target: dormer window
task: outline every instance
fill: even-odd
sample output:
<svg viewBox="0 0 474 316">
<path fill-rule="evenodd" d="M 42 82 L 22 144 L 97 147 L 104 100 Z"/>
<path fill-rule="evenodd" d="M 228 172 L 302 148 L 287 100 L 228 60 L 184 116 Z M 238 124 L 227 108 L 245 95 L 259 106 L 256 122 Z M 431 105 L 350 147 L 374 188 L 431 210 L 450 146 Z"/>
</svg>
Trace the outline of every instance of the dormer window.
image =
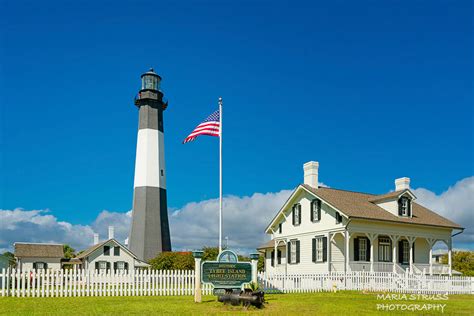
<svg viewBox="0 0 474 316">
<path fill-rule="evenodd" d="M 409 198 L 405 196 L 403 196 L 398 200 L 399 212 L 399 216 L 410 217 L 411 217 L 411 202 Z"/>
</svg>

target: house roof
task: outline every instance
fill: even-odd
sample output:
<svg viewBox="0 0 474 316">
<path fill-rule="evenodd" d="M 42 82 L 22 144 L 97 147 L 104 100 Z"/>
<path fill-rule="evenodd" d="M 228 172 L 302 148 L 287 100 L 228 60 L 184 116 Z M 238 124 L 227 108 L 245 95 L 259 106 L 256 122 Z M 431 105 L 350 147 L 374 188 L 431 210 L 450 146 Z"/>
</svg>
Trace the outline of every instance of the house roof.
<svg viewBox="0 0 474 316">
<path fill-rule="evenodd" d="M 263 249 L 274 248 L 275 242 L 273 239 L 263 244 L 258 247 L 257 246 L 257 250 Z"/>
<path fill-rule="evenodd" d="M 23 243 L 18 242 L 14 243 L 14 253 L 15 257 L 32 257 L 53 258 L 63 258 L 64 254 L 63 245 L 61 244 L 34 243 Z"/>
<path fill-rule="evenodd" d="M 334 206 L 340 211 L 350 218 L 357 218 L 373 220 L 378 220 L 403 223 L 424 225 L 437 226 L 462 229 L 461 226 L 416 203 L 412 201 L 412 217 L 408 218 L 397 216 L 385 210 L 373 202 L 374 199 L 379 200 L 378 197 L 385 199 L 389 196 L 396 196 L 404 193 L 402 192 L 393 192 L 389 194 L 379 195 L 321 187 L 317 189 L 305 184 L 300 185 L 309 192 Z"/>
<path fill-rule="evenodd" d="M 133 258 L 138 259 L 135 254 L 134 255 L 131 251 L 116 240 L 114 239 L 109 239 L 92 246 L 92 247 L 85 250 L 78 255 L 77 254 L 76 258 L 81 259 L 83 259 L 89 256 L 91 253 L 100 248 L 109 242 L 112 241 L 118 245 L 132 256 Z"/>
</svg>

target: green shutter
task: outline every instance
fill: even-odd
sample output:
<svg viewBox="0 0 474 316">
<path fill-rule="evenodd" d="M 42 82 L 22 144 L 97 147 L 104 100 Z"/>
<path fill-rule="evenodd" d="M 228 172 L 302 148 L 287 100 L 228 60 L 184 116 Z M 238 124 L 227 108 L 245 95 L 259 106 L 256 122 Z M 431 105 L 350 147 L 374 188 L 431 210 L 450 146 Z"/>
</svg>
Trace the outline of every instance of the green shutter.
<svg viewBox="0 0 474 316">
<path fill-rule="evenodd" d="M 312 241 L 312 262 L 316 262 L 316 238 L 313 238 Z"/>
<path fill-rule="evenodd" d="M 317 206 L 318 222 L 319 221 L 321 220 L 321 207 L 322 203 L 319 199 L 317 202 L 318 205 Z"/>
<path fill-rule="evenodd" d="M 299 263 L 300 261 L 300 242 L 298 239 L 296 242 L 296 263 Z"/>
<path fill-rule="evenodd" d="M 314 222 L 314 210 L 316 206 L 315 203 L 317 201 L 313 200 L 311 203 L 310 208 L 310 218 L 311 222 Z"/>
<path fill-rule="evenodd" d="M 359 261 L 359 238 L 357 237 L 355 238 L 354 239 L 354 261 Z"/>
<path fill-rule="evenodd" d="M 366 251 L 366 260 L 369 261 L 371 260 L 370 255 L 370 246 L 371 248 L 370 240 L 368 238 L 364 238 L 366 239 L 366 246 L 367 244 Z"/>
<path fill-rule="evenodd" d="M 298 204 L 298 213 L 299 217 L 298 215 L 299 220 L 298 221 L 298 225 L 301 224 L 302 219 L 301 216 L 302 218 L 301 214 L 302 216 L 301 208 L 301 204 Z"/>
<path fill-rule="evenodd" d="M 290 265 L 291 261 L 291 242 L 288 242 L 287 245 L 287 261 Z"/>
<path fill-rule="evenodd" d="M 328 240 L 326 236 L 324 236 L 323 239 L 323 262 L 326 262 L 328 257 L 328 253 L 327 253 L 328 248 L 327 246 Z"/>
</svg>

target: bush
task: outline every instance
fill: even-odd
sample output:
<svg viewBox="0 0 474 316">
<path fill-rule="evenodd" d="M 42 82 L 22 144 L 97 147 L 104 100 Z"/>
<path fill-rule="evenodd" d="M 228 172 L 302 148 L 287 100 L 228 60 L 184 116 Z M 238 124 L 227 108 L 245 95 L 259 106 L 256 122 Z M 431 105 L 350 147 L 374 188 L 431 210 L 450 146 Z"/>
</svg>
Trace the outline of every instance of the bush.
<svg viewBox="0 0 474 316">
<path fill-rule="evenodd" d="M 150 265 L 151 265 L 152 269 L 161 270 L 194 270 L 194 260 L 193 256 L 191 252 L 162 252 L 161 254 L 154 258 L 149 261 Z"/>
</svg>

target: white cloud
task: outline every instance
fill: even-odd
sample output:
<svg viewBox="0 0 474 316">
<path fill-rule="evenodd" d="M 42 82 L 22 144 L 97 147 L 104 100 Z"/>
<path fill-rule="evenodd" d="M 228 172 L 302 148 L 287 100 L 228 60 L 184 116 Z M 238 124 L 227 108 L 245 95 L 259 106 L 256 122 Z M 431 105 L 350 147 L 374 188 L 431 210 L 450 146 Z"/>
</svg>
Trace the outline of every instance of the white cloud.
<svg viewBox="0 0 474 316">
<path fill-rule="evenodd" d="M 268 240 L 263 231 L 274 216 L 292 192 L 286 189 L 276 193 L 256 193 L 251 196 L 240 197 L 234 196 L 228 196 L 224 197 L 223 205 L 224 213 L 223 237 L 227 236 L 229 239 L 229 247 L 234 248 L 241 248 L 247 251 L 255 251 L 255 247 Z M 175 211 L 170 217 L 170 227 L 173 247 L 183 249 L 196 249 L 204 246 L 217 246 L 218 242 L 218 199 L 212 199 L 196 203 L 189 203 L 182 208 Z"/>
<path fill-rule="evenodd" d="M 14 242 L 39 242 L 62 243 L 67 243 L 78 248 L 84 248 L 89 245 L 88 241 L 92 240 L 93 232 L 91 227 L 82 225 L 74 225 L 68 222 L 58 221 L 56 217 L 50 214 L 48 210 L 34 210 L 28 211 L 19 209 L 13 210 L 0 210 L 0 253 L 7 250 L 11 251 Z"/>
<path fill-rule="evenodd" d="M 417 197 L 417 201 L 416 202 L 426 207 L 451 220 L 465 228 L 465 231 L 459 235 L 454 237 L 454 242 L 456 247 L 474 249 L 474 176 L 470 176 L 457 182 L 445 191 L 438 195 L 424 188 L 415 189 L 414 192 Z"/>
<path fill-rule="evenodd" d="M 16 210 L 0 210 L 0 252 L 12 249 L 13 242 L 18 241 L 67 243 L 77 249 L 84 249 L 90 246 L 94 232 L 98 232 L 103 240 L 107 235 L 107 227 L 112 224 L 115 228 L 115 237 L 122 242 L 128 237 L 131 217 L 131 212 L 120 212 L 102 211 L 90 225 L 77 225 L 60 221 L 48 210 Z M 245 252 L 254 251 L 256 247 L 267 240 L 264 230 L 291 193 L 290 189 L 274 193 L 256 193 L 250 196 L 224 196 L 224 236 L 229 236 L 229 247 Z M 188 203 L 181 208 L 174 210 L 170 209 L 170 228 L 173 248 L 177 250 L 201 248 L 203 246 L 216 246 L 218 239 L 218 199 L 211 199 L 206 201 Z M 418 202 L 465 227 L 466 231 L 455 238 L 455 248 L 474 248 L 473 214 L 474 202 L 474 177 L 468 177 L 458 182 L 446 191 L 438 195 L 424 188 L 419 188 L 414 190 Z"/>
</svg>

